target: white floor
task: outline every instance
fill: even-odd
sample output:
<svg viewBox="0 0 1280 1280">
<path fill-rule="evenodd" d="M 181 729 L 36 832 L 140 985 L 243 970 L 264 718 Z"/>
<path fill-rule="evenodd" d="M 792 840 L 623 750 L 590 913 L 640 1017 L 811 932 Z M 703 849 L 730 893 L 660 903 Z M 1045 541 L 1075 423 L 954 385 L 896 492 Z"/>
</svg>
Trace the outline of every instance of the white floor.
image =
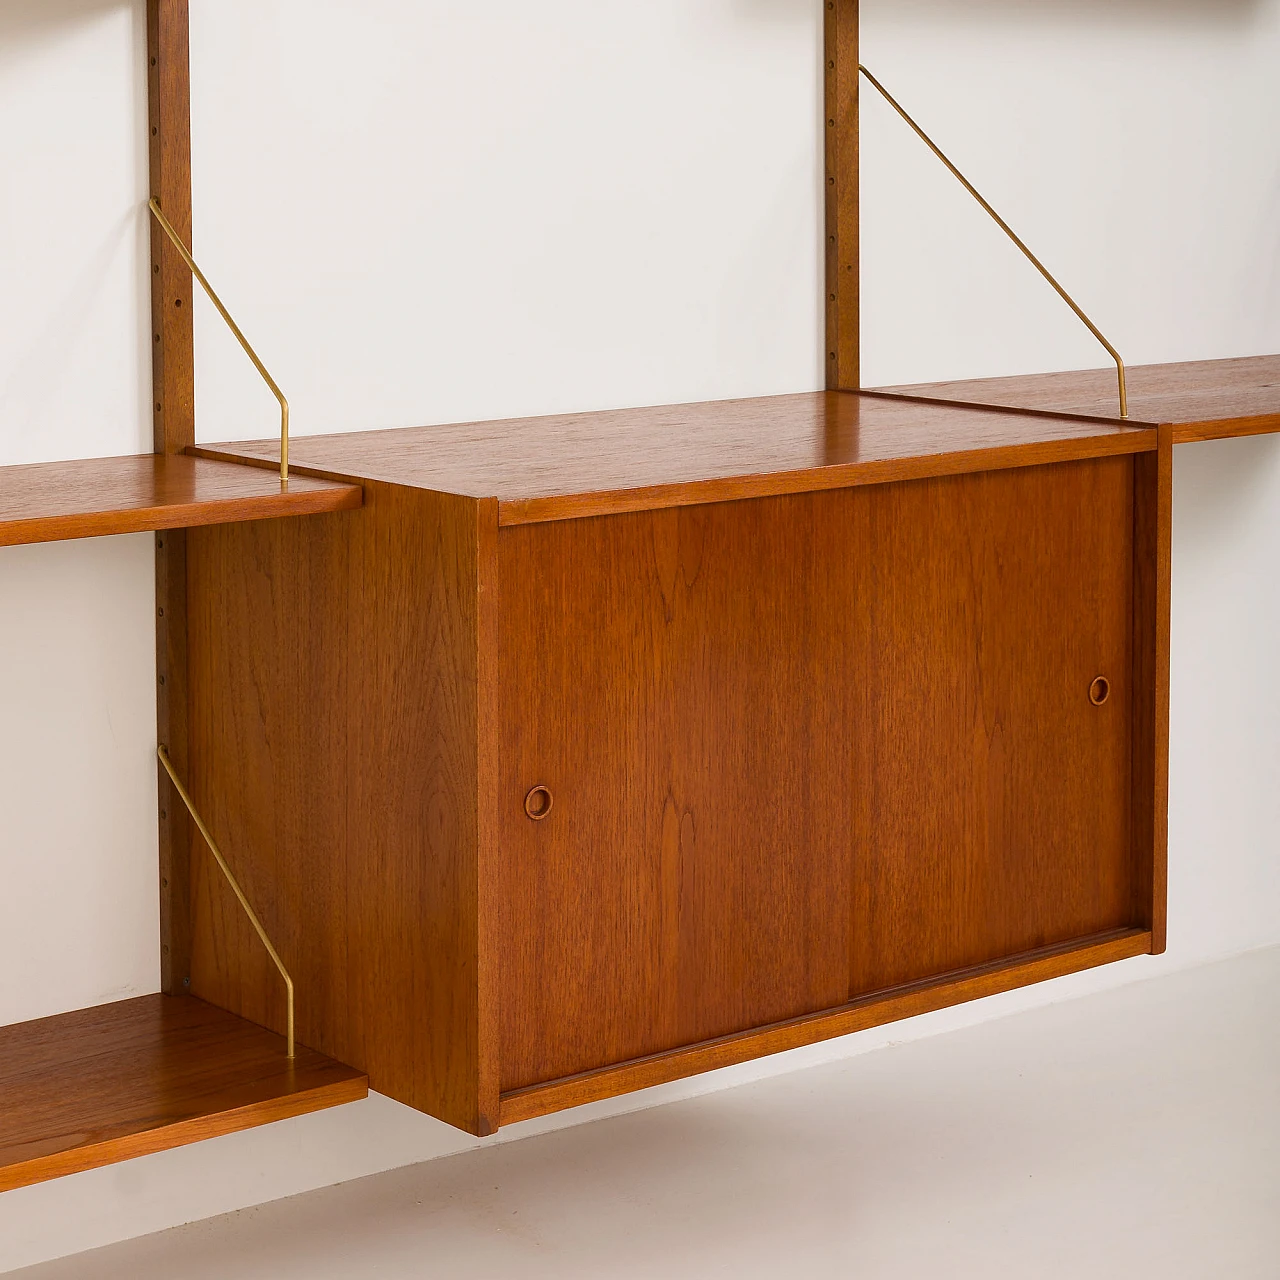
<svg viewBox="0 0 1280 1280">
<path fill-rule="evenodd" d="M 1276 1280 L 1280 1275 L 1280 949 L 1269 950 L 717 1093 L 385 1174 L 18 1272 L 29 1280 L 399 1280 L 410 1277 L 503 1278 L 856 1277 L 860 1280 L 1073 1280 L 1151 1275 L 1167 1280 Z"/>
</svg>

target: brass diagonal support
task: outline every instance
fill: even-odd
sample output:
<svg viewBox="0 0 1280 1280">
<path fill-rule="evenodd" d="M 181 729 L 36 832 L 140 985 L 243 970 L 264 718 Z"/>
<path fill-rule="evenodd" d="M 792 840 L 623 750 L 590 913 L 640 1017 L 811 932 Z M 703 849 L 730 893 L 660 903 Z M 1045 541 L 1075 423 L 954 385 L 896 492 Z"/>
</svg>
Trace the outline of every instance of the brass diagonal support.
<svg viewBox="0 0 1280 1280">
<path fill-rule="evenodd" d="M 167 749 L 161 744 L 157 754 L 179 796 L 182 800 L 253 927 L 279 972 L 285 984 L 287 1000 L 287 1057 L 292 1060 L 295 1056 L 295 1028 L 294 983 L 262 924 L 228 865 L 212 835 L 196 809 L 190 796 L 178 777 Z"/>
<path fill-rule="evenodd" d="M 1117 368 L 1120 416 L 1123 420 L 1129 418 L 1125 364 L 1120 355 L 1095 324 L 1002 217 L 879 81 L 865 66 L 858 64 L 860 72 L 1006 234 L 1085 325 L 1113 359 Z"/>
<path fill-rule="evenodd" d="M 288 489 L 289 405 L 283 393 L 195 261 L 190 251 L 162 211 L 158 201 L 153 198 L 149 202 L 149 209 L 244 350 L 279 403 L 281 411 L 281 455 L 280 466 L 281 488 Z"/>
</svg>

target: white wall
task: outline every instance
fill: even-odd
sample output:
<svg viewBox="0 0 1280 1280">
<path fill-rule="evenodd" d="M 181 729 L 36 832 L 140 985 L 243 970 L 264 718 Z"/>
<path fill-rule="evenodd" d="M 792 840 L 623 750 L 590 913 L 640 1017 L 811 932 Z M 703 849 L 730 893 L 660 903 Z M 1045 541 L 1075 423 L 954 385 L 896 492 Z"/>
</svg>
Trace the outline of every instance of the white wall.
<svg viewBox="0 0 1280 1280">
<path fill-rule="evenodd" d="M 819 0 L 653 0 L 645 5 L 448 0 L 192 0 L 197 253 L 293 399 L 300 433 L 813 388 L 821 376 Z M 1280 351 L 1280 0 L 1113 0 L 1095 5 L 1001 0 L 864 0 L 864 58 L 935 133 L 1135 362 Z M 151 539 L 139 537 L 0 551 L 0 1024 L 157 988 Z M 148 422 L 144 29 L 142 0 L 3 0 L 0 16 L 0 463 L 145 450 Z M 1280 940 L 1280 689 L 1272 653 L 1280 626 L 1280 438 L 1181 447 L 1175 473 L 1170 952 L 544 1122 L 560 1124 L 874 1046 Z M 1087 337 L 884 107 L 864 94 L 864 371 L 868 383 L 1099 364 Z M 380 1098 L 348 1108 L 0 1196 L 0 1270 L 457 1149 L 468 1140 Z M 201 439 L 272 433 L 272 403 L 206 307 L 196 313 Z"/>
</svg>

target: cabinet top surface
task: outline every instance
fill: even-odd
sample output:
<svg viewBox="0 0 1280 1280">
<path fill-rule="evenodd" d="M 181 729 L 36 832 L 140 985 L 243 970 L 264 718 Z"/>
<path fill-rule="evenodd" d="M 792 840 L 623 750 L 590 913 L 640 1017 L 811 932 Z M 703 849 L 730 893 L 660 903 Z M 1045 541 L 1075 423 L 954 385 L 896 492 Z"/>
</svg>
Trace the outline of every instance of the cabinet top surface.
<svg viewBox="0 0 1280 1280">
<path fill-rule="evenodd" d="M 298 438 L 290 445 L 293 465 L 320 475 L 394 483 L 498 501 L 501 523 L 512 524 L 811 490 L 1144 451 L 1155 447 L 1154 431 L 1119 423 L 919 402 L 871 394 L 822 392 L 773 397 Z M 265 440 L 200 449 L 207 456 L 266 462 L 275 456 L 276 443 Z"/>
<path fill-rule="evenodd" d="M 1137 425 L 1173 424 L 1177 441 L 1203 440 L 1280 431 L 1280 355 L 1132 367 L 1128 371 L 1130 423 Z M 1087 416 L 1114 420 L 1117 413 L 1117 382 L 1114 368 L 882 388 L 885 392 L 954 402 Z"/>
</svg>

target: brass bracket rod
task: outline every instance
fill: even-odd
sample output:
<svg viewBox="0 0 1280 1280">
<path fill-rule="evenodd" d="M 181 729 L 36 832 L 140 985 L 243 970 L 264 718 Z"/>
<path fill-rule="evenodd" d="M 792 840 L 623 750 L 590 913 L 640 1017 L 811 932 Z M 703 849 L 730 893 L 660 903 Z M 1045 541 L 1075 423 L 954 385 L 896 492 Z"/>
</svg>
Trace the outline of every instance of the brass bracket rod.
<svg viewBox="0 0 1280 1280">
<path fill-rule="evenodd" d="M 257 370 L 279 403 L 281 411 L 280 475 L 282 488 L 288 488 L 289 405 L 285 396 L 195 261 L 190 251 L 162 211 L 157 199 L 153 198 L 149 202 L 149 209 L 242 347 Z"/>
<path fill-rule="evenodd" d="M 175 789 L 182 800 L 249 920 L 279 972 L 285 984 L 287 1000 L 287 1055 L 290 1060 L 295 1059 L 295 1001 L 293 981 L 258 917 L 228 865 L 212 835 L 196 809 L 190 796 L 178 777 L 166 747 L 161 745 L 156 752 Z"/>
<path fill-rule="evenodd" d="M 942 163 L 1004 232 L 1067 304 L 1114 360 L 1117 370 L 1120 417 L 1125 420 L 1129 417 L 1125 366 L 1120 354 L 1088 316 L 1025 243 L 957 167 L 871 72 L 864 65 L 858 64 L 860 72 Z"/>
</svg>

